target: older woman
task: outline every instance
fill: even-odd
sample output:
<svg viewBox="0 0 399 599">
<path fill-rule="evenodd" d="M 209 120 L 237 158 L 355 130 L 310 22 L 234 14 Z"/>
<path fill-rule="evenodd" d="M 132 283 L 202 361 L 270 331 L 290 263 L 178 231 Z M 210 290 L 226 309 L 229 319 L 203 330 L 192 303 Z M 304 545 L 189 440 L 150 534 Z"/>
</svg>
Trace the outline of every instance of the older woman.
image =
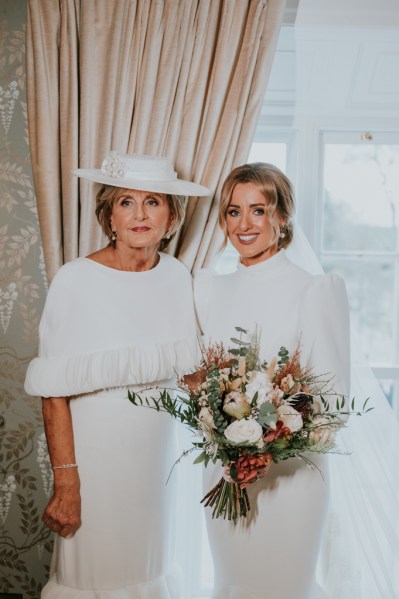
<svg viewBox="0 0 399 599">
<path fill-rule="evenodd" d="M 157 157 L 118 155 L 112 152 L 100 169 L 79 169 L 77 175 L 102 184 L 97 196 L 96 215 L 110 241 L 107 246 L 85 258 L 79 258 L 63 266 L 51 284 L 40 326 L 40 356 L 31 362 L 26 379 L 26 392 L 43 397 L 43 413 L 50 458 L 54 473 L 54 491 L 43 515 L 44 522 L 57 533 L 53 573 L 42 594 L 45 598 L 83 598 L 127 596 L 137 599 L 174 599 L 180 596 L 173 572 L 172 511 L 174 500 L 173 485 L 165 486 L 168 473 L 175 459 L 173 420 L 150 410 L 134 410 L 127 399 L 127 387 L 170 386 L 176 373 L 184 374 L 198 361 L 198 345 L 190 274 L 179 261 L 161 252 L 176 233 L 184 216 L 184 195 L 208 195 L 206 187 L 178 179 L 169 160 Z"/>
<path fill-rule="evenodd" d="M 281 346 L 294 351 L 300 339 L 302 349 L 301 362 L 313 367 L 316 373 L 330 373 L 337 393 L 347 395 L 349 379 L 348 313 L 345 288 L 341 279 L 334 275 L 313 276 L 290 262 L 285 251 L 293 236 L 292 216 L 294 211 L 294 200 L 292 186 L 284 174 L 271 164 L 256 163 L 244 165 L 232 171 L 223 185 L 219 221 L 225 236 L 225 243 L 229 239 L 240 255 L 237 272 L 219 276 L 205 270 L 196 277 L 196 303 L 201 326 L 206 336 L 228 344 L 236 325 L 253 331 L 257 325 L 261 331 L 260 354 L 266 361 L 276 356 Z M 315 569 L 323 528 L 329 491 L 327 456 L 313 455 L 311 459 L 321 471 L 323 476 L 315 469 L 310 469 L 298 459 L 272 465 L 266 477 L 248 489 L 252 508 L 248 520 L 235 526 L 221 519 L 212 520 L 210 511 L 206 512 L 208 533 L 214 562 L 215 581 L 212 599 L 311 599 L 314 587 Z M 209 466 L 205 471 L 204 487 L 208 491 L 220 478 L 220 470 Z"/>
</svg>

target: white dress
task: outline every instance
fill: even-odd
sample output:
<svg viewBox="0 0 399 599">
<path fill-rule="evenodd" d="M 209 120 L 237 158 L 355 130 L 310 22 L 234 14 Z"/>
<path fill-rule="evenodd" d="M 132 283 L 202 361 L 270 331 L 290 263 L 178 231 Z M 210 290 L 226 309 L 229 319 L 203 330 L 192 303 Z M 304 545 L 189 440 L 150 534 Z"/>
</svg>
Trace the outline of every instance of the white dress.
<svg viewBox="0 0 399 599">
<path fill-rule="evenodd" d="M 315 590 L 315 569 L 327 510 L 329 490 L 328 456 L 311 455 L 311 459 L 321 471 L 323 476 L 315 469 L 310 469 L 299 458 L 272 465 L 266 477 L 255 485 L 247 487 L 252 507 L 247 521 L 234 525 L 222 519 L 212 519 L 210 508 L 205 508 L 207 527 L 214 564 L 214 586 L 212 599 L 310 599 Z M 195 282 L 195 295 L 197 312 L 202 330 L 207 340 L 222 341 L 231 347 L 230 337 L 236 336 L 235 325 L 253 331 L 256 325 L 261 331 L 260 350 L 261 357 L 269 361 L 277 354 L 281 346 L 294 350 L 300 338 L 302 351 L 301 365 L 312 365 L 316 373 L 328 373 L 335 377 L 334 386 L 338 393 L 348 394 L 350 370 L 348 305 L 343 281 L 335 275 L 313 276 L 291 263 L 283 250 L 268 260 L 247 268 L 241 265 L 236 272 L 226 275 L 218 275 L 206 270 L 199 272 Z M 220 478 L 222 468 L 209 466 L 204 471 L 204 492 Z"/>
<path fill-rule="evenodd" d="M 190 273 L 179 261 L 165 254 L 160 254 L 160 261 L 154 269 L 143 272 L 128 272 L 111 269 L 84 257 L 62 266 L 51 285 L 41 322 L 39 357 L 32 361 L 28 369 L 25 386 L 28 393 L 45 397 L 60 396 L 70 397 L 76 455 L 81 482 L 82 510 L 82 526 L 71 539 L 56 538 L 53 575 L 41 594 L 46 599 L 176 599 L 180 596 L 178 576 L 173 561 L 173 516 L 175 497 L 173 481 L 165 485 L 169 472 L 178 455 L 175 446 L 175 424 L 171 416 L 131 405 L 126 389 L 159 386 L 173 386 L 175 375 L 188 373 L 198 361 L 199 351 Z"/>
</svg>

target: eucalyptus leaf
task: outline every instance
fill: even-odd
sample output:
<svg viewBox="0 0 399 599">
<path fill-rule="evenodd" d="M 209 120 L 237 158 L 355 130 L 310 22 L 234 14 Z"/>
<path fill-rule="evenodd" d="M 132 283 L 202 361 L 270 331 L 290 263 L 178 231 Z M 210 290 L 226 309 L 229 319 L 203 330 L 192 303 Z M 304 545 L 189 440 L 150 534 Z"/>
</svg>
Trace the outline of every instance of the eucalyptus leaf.
<svg viewBox="0 0 399 599">
<path fill-rule="evenodd" d="M 251 345 L 249 342 L 244 341 L 237 338 L 231 338 L 230 340 L 234 343 L 241 346 L 245 346 L 247 347 Z"/>
<path fill-rule="evenodd" d="M 258 422 L 262 425 L 267 426 L 271 426 L 276 424 L 277 420 L 277 413 L 274 405 L 268 402 L 264 402 L 261 406 L 257 418 Z"/>
<path fill-rule="evenodd" d="M 244 328 L 238 327 L 234 327 L 237 332 L 240 332 L 244 334 L 248 334 L 248 331 L 243 329 Z"/>
</svg>

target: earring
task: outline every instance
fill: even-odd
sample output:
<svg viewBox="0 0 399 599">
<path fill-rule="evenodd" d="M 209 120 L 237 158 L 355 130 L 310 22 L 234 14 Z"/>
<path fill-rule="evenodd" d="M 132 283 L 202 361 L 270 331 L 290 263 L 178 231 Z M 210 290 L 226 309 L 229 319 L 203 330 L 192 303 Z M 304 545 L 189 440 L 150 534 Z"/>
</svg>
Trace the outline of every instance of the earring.
<svg viewBox="0 0 399 599">
<path fill-rule="evenodd" d="M 284 239 L 286 236 L 288 232 L 287 226 L 286 228 L 285 226 L 281 228 L 279 237 L 281 238 L 279 239 Z"/>
<path fill-rule="evenodd" d="M 165 235 L 165 237 L 168 241 L 169 240 L 171 236 L 168 230 Z"/>
<path fill-rule="evenodd" d="M 112 231 L 112 234 L 111 241 L 114 242 L 117 240 L 117 233 L 116 231 Z"/>
</svg>

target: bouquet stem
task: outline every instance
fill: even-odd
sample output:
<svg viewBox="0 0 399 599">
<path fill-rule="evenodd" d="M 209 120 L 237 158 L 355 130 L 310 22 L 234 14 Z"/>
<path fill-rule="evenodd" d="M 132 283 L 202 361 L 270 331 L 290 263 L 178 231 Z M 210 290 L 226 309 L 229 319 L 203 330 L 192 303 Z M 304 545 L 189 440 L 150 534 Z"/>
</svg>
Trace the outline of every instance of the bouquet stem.
<svg viewBox="0 0 399 599">
<path fill-rule="evenodd" d="M 201 501 L 205 506 L 213 507 L 212 518 L 217 518 L 221 517 L 236 522 L 239 517 L 246 517 L 250 507 L 250 503 L 246 489 L 240 488 L 239 484 L 226 481 L 224 478 L 221 478 L 217 484 L 207 493 Z"/>
</svg>

